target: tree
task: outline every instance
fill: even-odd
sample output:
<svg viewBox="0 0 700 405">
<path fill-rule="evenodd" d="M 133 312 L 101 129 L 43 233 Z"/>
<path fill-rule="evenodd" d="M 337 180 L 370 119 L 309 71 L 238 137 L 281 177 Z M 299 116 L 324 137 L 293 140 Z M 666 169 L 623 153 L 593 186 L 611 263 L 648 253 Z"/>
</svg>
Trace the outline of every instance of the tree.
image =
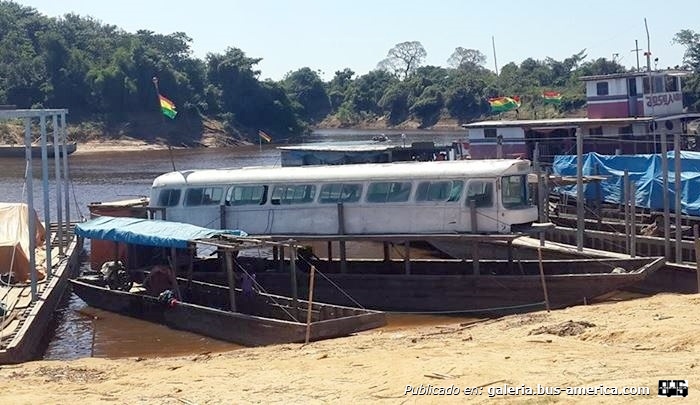
<svg viewBox="0 0 700 405">
<path fill-rule="evenodd" d="M 387 71 L 394 74 L 401 79 L 405 79 L 420 66 L 427 55 L 427 53 L 421 43 L 417 41 L 408 41 L 397 44 L 388 51 L 387 58 L 379 62 L 378 69 Z"/>
<path fill-rule="evenodd" d="M 449 65 L 457 69 L 470 68 L 481 66 L 485 64 L 486 60 L 486 56 L 481 51 L 473 49 L 466 49 L 462 47 L 457 47 L 447 61 Z"/>
<path fill-rule="evenodd" d="M 688 29 L 684 29 L 677 33 L 674 37 L 672 42 L 685 46 L 686 48 L 684 55 L 683 62 L 697 72 L 700 71 L 700 34 Z"/>
<path fill-rule="evenodd" d="M 295 71 L 287 74 L 282 83 L 291 101 L 298 103 L 301 107 L 301 115 L 306 121 L 313 122 L 317 122 L 325 118 L 331 109 L 329 98 L 323 83 L 318 74 L 307 67 Z"/>
</svg>

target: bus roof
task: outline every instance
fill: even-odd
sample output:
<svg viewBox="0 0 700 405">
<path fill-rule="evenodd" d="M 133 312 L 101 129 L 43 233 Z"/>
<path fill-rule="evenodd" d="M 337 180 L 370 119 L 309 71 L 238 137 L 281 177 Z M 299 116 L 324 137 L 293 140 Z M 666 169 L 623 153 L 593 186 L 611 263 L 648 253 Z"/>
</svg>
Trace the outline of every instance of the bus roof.
<svg viewBox="0 0 700 405">
<path fill-rule="evenodd" d="M 153 183 L 153 187 L 218 184 L 254 183 L 314 182 L 346 182 L 353 181 L 407 179 L 428 179 L 478 177 L 494 177 L 506 174 L 528 173 L 531 161 L 519 159 L 499 159 L 497 160 L 468 160 L 367 164 L 359 164 L 324 166 L 279 167 L 248 167 L 233 169 L 207 169 L 170 172 L 157 177 Z"/>
</svg>

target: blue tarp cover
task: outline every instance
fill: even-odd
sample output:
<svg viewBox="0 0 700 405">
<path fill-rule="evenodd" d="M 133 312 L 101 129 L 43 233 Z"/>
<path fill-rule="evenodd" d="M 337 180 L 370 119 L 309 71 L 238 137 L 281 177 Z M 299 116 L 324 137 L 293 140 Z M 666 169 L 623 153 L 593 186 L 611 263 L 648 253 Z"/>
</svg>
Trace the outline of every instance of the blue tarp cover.
<svg viewBox="0 0 700 405">
<path fill-rule="evenodd" d="M 189 224 L 169 221 L 124 217 L 117 217 L 101 216 L 77 225 L 75 230 L 76 234 L 84 238 L 104 240 L 150 246 L 183 248 L 187 247 L 189 241 L 201 238 L 206 238 L 222 234 L 226 234 L 238 236 L 248 236 L 245 232 L 238 230 L 219 230 L 204 228 Z"/>
<path fill-rule="evenodd" d="M 596 201 L 600 197 L 603 202 L 620 204 L 622 200 L 623 180 L 624 171 L 628 170 L 630 180 L 636 184 L 637 191 L 636 198 L 636 205 L 655 211 L 663 210 L 663 188 L 661 154 L 623 155 L 602 155 L 595 153 L 588 153 L 583 156 L 583 174 L 609 176 L 605 181 L 601 181 L 599 185 L 595 183 L 584 184 L 584 194 L 586 199 Z M 682 212 L 696 216 L 700 215 L 700 153 L 684 151 L 681 154 L 681 190 Z M 577 156 L 564 155 L 555 157 L 553 165 L 553 173 L 565 176 L 576 176 L 577 166 Z M 669 169 L 668 178 L 668 190 L 671 213 L 674 211 L 675 191 L 675 165 L 674 152 L 669 152 L 667 156 Z M 576 196 L 576 186 L 559 187 L 559 191 L 572 196 Z"/>
</svg>

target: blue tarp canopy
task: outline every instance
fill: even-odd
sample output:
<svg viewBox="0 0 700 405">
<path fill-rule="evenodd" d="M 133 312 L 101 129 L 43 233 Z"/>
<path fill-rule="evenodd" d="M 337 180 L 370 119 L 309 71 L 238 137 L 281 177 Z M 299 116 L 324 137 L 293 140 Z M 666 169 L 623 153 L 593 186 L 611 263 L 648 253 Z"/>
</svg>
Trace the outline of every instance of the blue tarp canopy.
<svg viewBox="0 0 700 405">
<path fill-rule="evenodd" d="M 663 209 L 663 190 L 661 154 L 621 155 L 602 155 L 595 153 L 588 153 L 583 156 L 583 174 L 609 176 L 606 180 L 600 182 L 600 184 L 588 183 L 584 185 L 584 193 L 585 199 L 595 201 L 599 199 L 604 202 L 620 204 L 622 200 L 623 180 L 624 171 L 628 170 L 630 181 L 635 183 L 637 189 L 636 196 L 636 206 L 656 211 Z M 682 151 L 681 156 L 681 200 L 682 212 L 696 216 L 700 215 L 700 153 L 696 152 Z M 553 163 L 553 173 L 564 176 L 576 176 L 577 164 L 577 156 L 556 156 Z M 669 169 L 668 178 L 668 191 L 671 212 L 674 212 L 675 190 L 675 165 L 674 152 L 669 152 L 667 156 Z M 559 187 L 559 191 L 567 195 L 576 196 L 576 186 Z"/>
<path fill-rule="evenodd" d="M 245 232 L 238 230 L 215 230 L 184 223 L 167 221 L 125 217 L 117 217 L 101 216 L 77 225 L 74 232 L 84 238 L 104 240 L 140 245 L 163 247 L 186 248 L 189 242 L 196 239 L 212 237 L 218 235 L 225 234 L 237 236 L 248 236 Z"/>
</svg>

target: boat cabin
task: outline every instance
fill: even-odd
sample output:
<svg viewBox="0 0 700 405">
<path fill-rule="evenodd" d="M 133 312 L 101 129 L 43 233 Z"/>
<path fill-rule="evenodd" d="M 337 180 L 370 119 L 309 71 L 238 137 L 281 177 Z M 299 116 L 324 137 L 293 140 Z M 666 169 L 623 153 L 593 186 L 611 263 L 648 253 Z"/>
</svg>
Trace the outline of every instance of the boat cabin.
<svg viewBox="0 0 700 405">
<path fill-rule="evenodd" d="M 691 129 L 700 117 L 700 113 L 686 113 L 683 104 L 682 78 L 690 73 L 680 70 L 662 70 L 649 72 L 631 72 L 581 77 L 586 89 L 587 117 L 575 118 L 532 120 L 496 120 L 476 122 L 463 125 L 466 130 L 470 146 L 469 154 L 476 159 L 521 157 L 535 159 L 535 146 L 539 145 L 539 159 L 543 162 L 551 162 L 554 155 L 576 154 L 576 133 L 583 133 L 584 153 L 595 152 L 606 154 L 660 153 L 659 134 L 667 135 L 668 150 L 672 149 L 674 134 L 681 134 L 681 147 L 685 150 L 700 150 L 697 134 Z"/>
</svg>

